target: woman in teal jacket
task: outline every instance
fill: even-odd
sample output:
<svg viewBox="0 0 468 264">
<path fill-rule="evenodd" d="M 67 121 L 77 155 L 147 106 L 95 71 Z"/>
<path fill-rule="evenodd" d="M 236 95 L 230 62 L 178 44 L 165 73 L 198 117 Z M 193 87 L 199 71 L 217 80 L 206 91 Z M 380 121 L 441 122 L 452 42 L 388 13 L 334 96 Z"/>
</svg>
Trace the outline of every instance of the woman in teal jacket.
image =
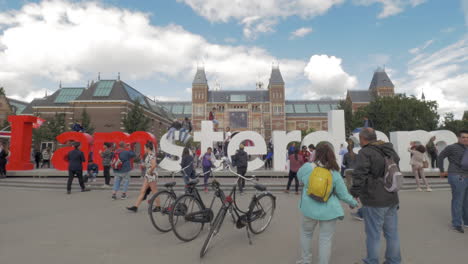
<svg viewBox="0 0 468 264">
<path fill-rule="evenodd" d="M 316 150 L 316 159 L 314 163 L 306 163 L 300 168 L 297 174 L 299 181 L 303 183 L 304 187 L 299 205 L 299 208 L 303 215 L 302 220 L 301 241 L 302 253 L 301 260 L 296 264 L 308 264 L 312 263 L 311 245 L 314 229 L 318 224 L 320 229 L 319 240 L 319 264 L 328 264 L 330 259 L 332 244 L 332 239 L 335 231 L 336 221 L 338 219 L 342 220 L 344 217 L 344 212 L 340 200 L 350 205 L 353 208 L 358 206 L 357 201 L 349 194 L 346 186 L 339 172 L 339 167 L 332 149 L 326 144 L 321 144 Z M 307 189 L 309 177 L 316 166 L 319 166 L 328 169 L 332 172 L 333 180 L 333 190 L 332 194 L 326 203 L 319 202 L 314 200 L 307 195 Z"/>
</svg>

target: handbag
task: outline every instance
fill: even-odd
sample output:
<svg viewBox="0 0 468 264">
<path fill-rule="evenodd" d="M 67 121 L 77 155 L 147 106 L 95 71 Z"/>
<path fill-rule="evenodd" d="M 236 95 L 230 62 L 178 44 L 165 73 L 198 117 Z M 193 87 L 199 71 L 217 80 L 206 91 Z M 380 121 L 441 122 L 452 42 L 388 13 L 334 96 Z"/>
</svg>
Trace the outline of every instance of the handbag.
<svg viewBox="0 0 468 264">
<path fill-rule="evenodd" d="M 429 163 L 426 159 L 425 157 L 423 161 L 423 166 L 421 167 L 425 168 L 429 168 Z"/>
</svg>

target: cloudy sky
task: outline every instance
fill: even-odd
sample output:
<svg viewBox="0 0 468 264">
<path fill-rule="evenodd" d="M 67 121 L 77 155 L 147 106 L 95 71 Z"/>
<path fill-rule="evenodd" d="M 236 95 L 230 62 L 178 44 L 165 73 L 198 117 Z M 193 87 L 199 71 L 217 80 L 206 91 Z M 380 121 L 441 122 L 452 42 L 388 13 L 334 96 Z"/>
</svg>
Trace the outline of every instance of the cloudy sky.
<svg viewBox="0 0 468 264">
<path fill-rule="evenodd" d="M 143 1 L 123 0 L 77 1 L 56 0 L 44 1 L 0 0 L 0 86 L 4 86 L 8 96 L 28 100 L 57 90 L 60 82 L 66 87 L 83 87 L 101 72 L 101 79 L 115 79 L 119 71 L 123 80 L 148 95 L 163 100 L 189 100 L 191 84 L 197 65 L 204 65 L 211 85 L 218 83 L 222 89 L 254 89 L 257 80 L 267 83 L 272 64 L 279 64 L 285 80 L 288 99 L 343 98 L 347 89 L 367 89 L 375 68 L 384 66 L 395 84 L 397 92 L 420 96 L 423 90 L 427 99 L 438 100 L 441 112 L 452 111 L 460 118 L 463 110 L 468 110 L 468 0 L 226 0 L 149 0 Z"/>
</svg>

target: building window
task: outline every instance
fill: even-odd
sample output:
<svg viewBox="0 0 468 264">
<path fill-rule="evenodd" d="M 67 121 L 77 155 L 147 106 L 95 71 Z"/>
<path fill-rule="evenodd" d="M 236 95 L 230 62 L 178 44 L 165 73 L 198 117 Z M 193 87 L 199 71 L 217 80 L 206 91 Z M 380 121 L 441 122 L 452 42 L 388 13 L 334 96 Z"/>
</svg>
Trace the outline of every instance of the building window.
<svg viewBox="0 0 468 264">
<path fill-rule="evenodd" d="M 245 94 L 233 95 L 235 94 L 231 95 L 230 96 L 230 101 L 233 102 L 245 102 L 246 100 L 246 96 Z"/>
</svg>

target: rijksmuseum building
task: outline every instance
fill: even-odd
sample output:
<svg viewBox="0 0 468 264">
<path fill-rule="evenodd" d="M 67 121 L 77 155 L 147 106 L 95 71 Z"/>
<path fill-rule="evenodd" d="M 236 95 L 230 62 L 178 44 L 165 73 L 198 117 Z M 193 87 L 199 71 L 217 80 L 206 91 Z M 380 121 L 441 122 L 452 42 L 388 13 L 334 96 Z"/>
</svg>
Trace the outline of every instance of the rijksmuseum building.
<svg viewBox="0 0 468 264">
<path fill-rule="evenodd" d="M 82 111 L 86 110 L 90 116 L 92 125 L 96 132 L 124 131 L 123 120 L 133 105 L 135 101 L 139 101 L 144 110 L 144 114 L 150 119 L 150 126 L 148 131 L 159 137 L 165 133 L 172 122 L 176 118 L 181 119 L 188 117 L 192 119 L 194 129 L 199 131 L 202 120 L 207 120 L 210 111 L 215 108 L 215 117 L 219 122 L 219 130 L 229 126 L 232 131 L 256 131 L 266 138 L 270 138 L 273 130 L 306 130 L 310 128 L 317 130 L 328 130 L 327 113 L 338 107 L 339 100 L 326 99 L 322 100 L 286 100 L 285 95 L 286 84 L 278 66 L 272 68 L 268 84 L 265 88 L 260 82 L 251 90 L 222 90 L 210 89 L 204 68 L 198 68 L 192 83 L 192 101 L 159 102 L 148 97 L 118 78 L 114 80 L 103 80 L 99 78 L 85 87 L 61 87 L 52 94 L 28 103 L 15 100 L 0 95 L 0 125 L 8 114 L 22 114 L 35 115 L 47 120 L 57 113 L 65 114 L 65 119 L 69 129 L 74 122 L 81 122 Z M 353 110 L 366 105 L 376 97 L 394 95 L 394 86 L 383 69 L 377 69 L 374 74 L 368 90 L 351 90 L 347 92 L 346 100 L 352 103 Z"/>
</svg>

